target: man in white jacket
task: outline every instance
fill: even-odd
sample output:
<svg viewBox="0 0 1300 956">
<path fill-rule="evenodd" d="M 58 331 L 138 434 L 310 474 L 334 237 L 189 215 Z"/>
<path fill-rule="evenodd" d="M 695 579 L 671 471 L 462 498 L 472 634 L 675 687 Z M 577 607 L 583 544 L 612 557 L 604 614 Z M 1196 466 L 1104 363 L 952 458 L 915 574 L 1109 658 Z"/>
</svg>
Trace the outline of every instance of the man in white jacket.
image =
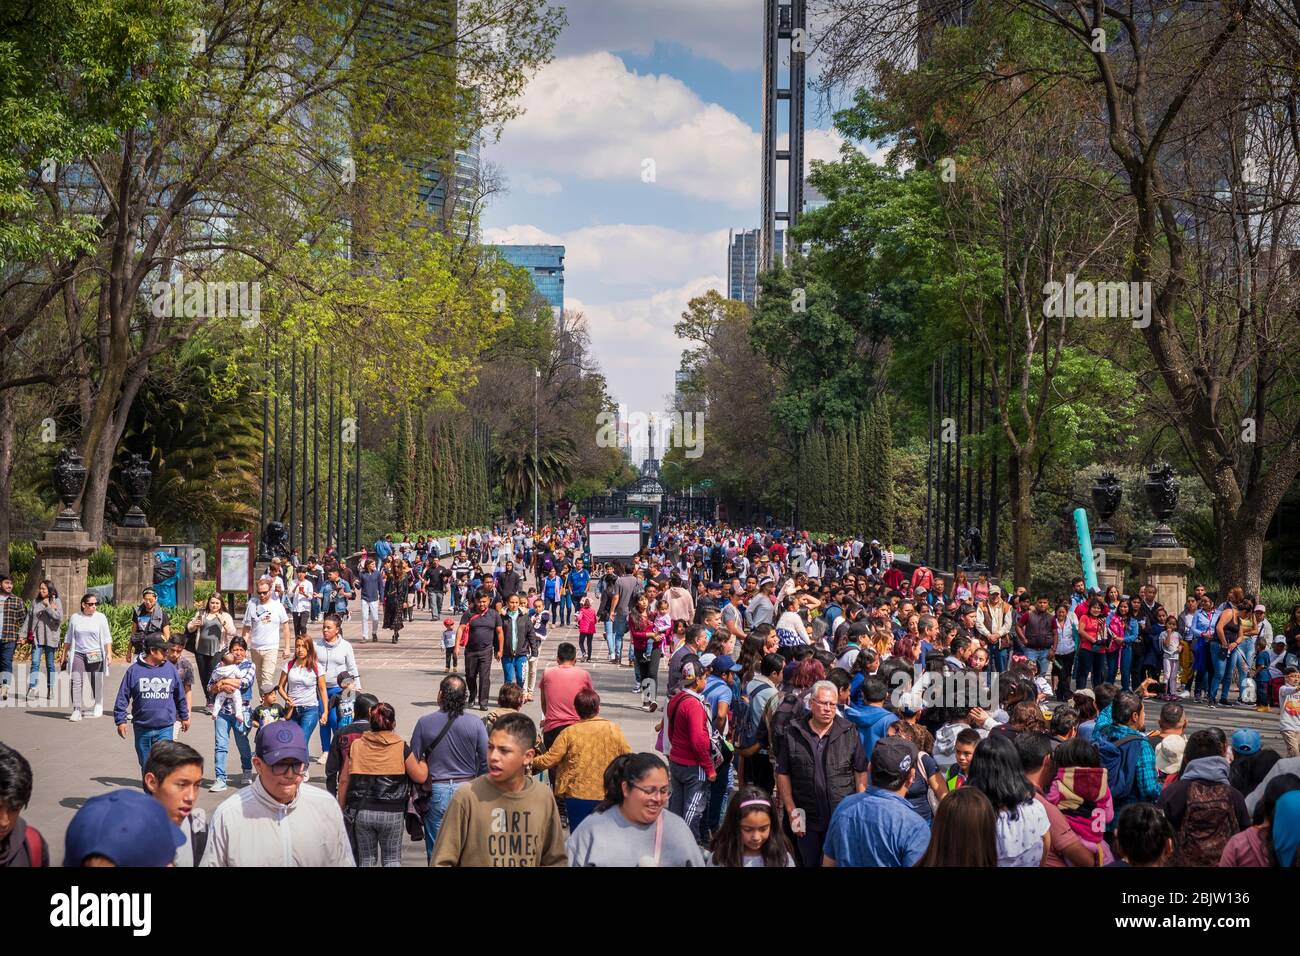
<svg viewBox="0 0 1300 956">
<path fill-rule="evenodd" d="M 209 836 L 200 866 L 238 867 L 257 866 L 353 867 L 355 863 L 338 802 L 324 789 L 303 785 L 309 762 L 307 743 L 300 726 L 286 720 L 266 724 L 258 734 L 254 762 L 257 779 L 220 805 L 209 820 Z"/>
</svg>

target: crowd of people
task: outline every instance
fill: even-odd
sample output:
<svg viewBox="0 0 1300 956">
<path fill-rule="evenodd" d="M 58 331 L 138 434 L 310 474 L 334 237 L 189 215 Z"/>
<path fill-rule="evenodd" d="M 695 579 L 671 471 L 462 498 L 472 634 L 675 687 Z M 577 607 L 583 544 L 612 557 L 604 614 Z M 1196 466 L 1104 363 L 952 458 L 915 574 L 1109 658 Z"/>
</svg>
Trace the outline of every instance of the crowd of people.
<svg viewBox="0 0 1300 956">
<path fill-rule="evenodd" d="M 813 541 L 804 533 L 665 524 L 632 559 L 604 562 L 585 550 L 580 520 L 532 531 L 524 525 L 465 533 L 441 555 L 437 540 L 384 540 L 352 559 L 273 565 L 257 584 L 239 627 L 214 598 L 174 635 L 165 613 L 140 605 L 138 651 L 113 707 L 119 734 L 132 728 L 146 796 L 115 792 L 88 800 L 68 829 L 64 865 L 400 865 L 404 841 L 423 841 L 429 864 L 444 866 L 1294 866 L 1300 841 L 1300 606 L 1276 636 L 1261 605 L 1234 587 L 1218 599 L 1199 586 L 1174 615 L 1148 585 L 1134 597 L 1073 583 L 1057 595 L 901 564 L 876 540 Z M 363 643 L 424 609 L 442 623 L 445 660 L 435 710 L 418 717 L 408 742 L 396 733 L 397 707 L 366 692 L 344 626 L 357 613 Z M 21 818 L 31 792 L 31 767 L 16 750 L 0 747 L 0 863 L 48 863 L 41 836 Z M 226 790 L 231 736 L 243 770 L 237 791 L 207 819 L 195 805 L 205 758 L 173 735 L 190 721 L 195 670 L 183 654 L 190 634 L 206 711 L 214 720 L 215 791 Z M 626 668 L 657 739 L 656 752 L 634 753 L 621 726 L 605 718 L 591 675 L 598 667 Z M 1188 732 L 1188 708 L 1243 704 L 1278 715 L 1278 749 L 1251 727 L 1209 726 Z M 101 633 L 91 594 L 68 623 L 72 652 L 87 670 Z M 96 816 L 140 804 L 131 839 L 94 837 Z M 313 761 L 324 763 L 324 787 L 305 786 Z M 564 629 L 552 657 L 542 647 L 552 629 Z M 521 712 L 536 692 L 541 724 Z"/>
</svg>

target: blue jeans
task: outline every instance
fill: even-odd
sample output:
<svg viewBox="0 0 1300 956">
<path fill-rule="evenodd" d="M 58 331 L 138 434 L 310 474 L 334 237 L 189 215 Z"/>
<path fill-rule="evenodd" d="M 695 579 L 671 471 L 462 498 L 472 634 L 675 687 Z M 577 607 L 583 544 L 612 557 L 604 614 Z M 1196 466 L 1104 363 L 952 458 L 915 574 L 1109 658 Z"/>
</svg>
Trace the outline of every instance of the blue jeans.
<svg viewBox="0 0 1300 956">
<path fill-rule="evenodd" d="M 330 704 L 341 691 L 338 686 L 331 688 L 327 687 L 326 718 L 319 723 L 319 734 L 321 742 L 322 753 L 328 753 L 334 732 L 338 730 L 337 719 L 337 711 L 330 708 Z"/>
<path fill-rule="evenodd" d="M 1209 701 L 1216 701 L 1221 683 L 1223 686 L 1222 701 L 1228 701 L 1228 685 L 1230 681 L 1225 682 L 1225 671 L 1228 661 L 1228 655 L 1217 642 L 1210 650 L 1211 673 L 1208 696 Z"/>
<path fill-rule="evenodd" d="M 433 851 L 442 822 L 456 789 L 461 785 L 457 783 L 442 783 L 431 785 L 431 796 L 424 820 L 425 839 L 427 856 L 431 859 Z"/>
<path fill-rule="evenodd" d="M 8 686 L 12 681 L 14 656 L 17 645 L 16 641 L 0 641 L 0 685 Z"/>
<path fill-rule="evenodd" d="M 999 673 L 1006 671 L 1010 662 L 1011 648 L 996 648 L 994 651 L 994 670 Z"/>
<path fill-rule="evenodd" d="M 225 781 L 227 777 L 226 767 L 230 736 L 232 731 L 240 759 L 242 772 L 248 774 L 252 772 L 251 751 L 248 735 L 250 724 L 237 721 L 231 714 L 218 714 L 214 722 L 214 778 L 219 781 Z M 251 714 L 251 703 L 246 701 L 244 705 L 246 718 Z"/>
<path fill-rule="evenodd" d="M 1125 643 L 1121 651 L 1120 666 L 1121 690 L 1129 692 L 1132 688 L 1133 643 Z"/>
<path fill-rule="evenodd" d="M 160 740 L 172 740 L 174 736 L 172 723 L 160 728 L 145 728 L 133 724 L 136 751 L 140 767 L 143 771 L 153 744 Z"/>
<path fill-rule="evenodd" d="M 565 797 L 565 808 L 568 820 L 570 833 L 574 832 L 581 823 L 594 809 L 600 801 L 594 800 L 587 800 L 570 797 Z"/>
<path fill-rule="evenodd" d="M 624 641 L 628 626 L 628 620 L 626 615 L 617 615 L 614 620 L 614 632 L 615 654 L 616 660 L 621 660 Z M 631 641 L 627 641 L 627 645 L 629 652 L 629 664 L 634 663 L 634 652 Z"/>
<path fill-rule="evenodd" d="M 608 647 L 608 655 L 611 660 L 617 660 L 619 655 L 619 649 L 621 645 L 616 646 L 616 640 L 613 620 L 608 620 L 604 622 L 605 639 Z"/>
<path fill-rule="evenodd" d="M 298 724 L 302 730 L 308 747 L 310 753 L 310 744 L 313 733 L 320 721 L 321 713 L 320 705 L 308 707 L 295 707 L 291 720 Z"/>
<path fill-rule="evenodd" d="M 1245 661 L 1240 648 L 1233 650 L 1229 655 L 1217 642 L 1211 650 L 1211 662 L 1213 670 L 1210 683 L 1209 700 L 1215 700 L 1217 691 L 1218 700 L 1225 703 L 1228 701 L 1233 675 L 1238 673 L 1240 681 L 1246 679 Z"/>
<path fill-rule="evenodd" d="M 1080 649 L 1075 653 L 1074 678 L 1074 686 L 1076 690 L 1083 689 L 1088 686 L 1088 682 L 1094 670 L 1094 652 Z"/>
<path fill-rule="evenodd" d="M 1038 670 L 1038 676 L 1050 677 L 1050 649 L 1043 649 L 1039 650 L 1026 648 L 1025 655 L 1028 659 L 1036 662 Z"/>
<path fill-rule="evenodd" d="M 1094 687 L 1104 683 L 1110 683 L 1114 681 L 1120 655 L 1119 651 L 1104 653 L 1094 652 Z"/>
<path fill-rule="evenodd" d="M 47 697 L 52 697 L 55 675 L 57 648 L 37 644 L 32 646 L 32 652 L 31 669 L 28 686 L 29 694 L 38 686 L 43 657 L 46 674 Z"/>
<path fill-rule="evenodd" d="M 528 658 L 527 654 L 511 656 L 503 656 L 501 661 L 503 668 L 503 680 L 507 683 L 513 683 L 523 688 L 526 677 L 526 670 Z"/>
<path fill-rule="evenodd" d="M 573 603 L 570 594 L 566 592 L 561 598 L 559 604 L 560 620 L 561 626 L 569 626 L 573 609 Z"/>
</svg>

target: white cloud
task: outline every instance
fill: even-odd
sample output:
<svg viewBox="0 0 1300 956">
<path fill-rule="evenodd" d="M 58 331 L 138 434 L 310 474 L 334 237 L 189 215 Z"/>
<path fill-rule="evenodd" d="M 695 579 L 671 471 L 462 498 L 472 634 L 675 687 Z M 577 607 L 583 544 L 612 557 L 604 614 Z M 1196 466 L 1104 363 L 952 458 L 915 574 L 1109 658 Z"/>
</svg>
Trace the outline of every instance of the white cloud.
<svg viewBox="0 0 1300 956">
<path fill-rule="evenodd" d="M 561 244 L 566 247 L 566 288 L 572 295 L 599 302 L 647 296 L 660 289 L 682 285 L 711 267 L 722 270 L 726 264 L 727 230 L 691 232 L 656 225 L 611 224 L 581 228 L 558 234 L 550 233 L 529 224 L 484 229 L 484 240 L 489 243 Z"/>
<path fill-rule="evenodd" d="M 558 51 L 561 56 L 586 53 L 595 50 L 624 50 L 640 54 L 651 54 L 656 42 L 678 43 L 698 56 L 719 62 L 732 69 L 760 69 L 762 53 L 763 6 L 760 0 L 655 0 L 651 4 L 640 0 L 566 0 L 568 24 L 559 40 Z"/>
<path fill-rule="evenodd" d="M 563 187 L 559 181 L 553 178 L 545 176 L 536 176 L 527 172 L 521 172 L 515 176 L 512 184 L 527 193 L 535 195 L 553 195 L 561 192 Z"/>
<path fill-rule="evenodd" d="M 611 395 L 631 410 L 657 413 L 666 407 L 665 397 L 674 391 L 674 378 L 685 343 L 675 337 L 673 327 L 692 298 L 724 285 L 722 275 L 709 275 L 694 278 L 676 287 L 662 290 L 646 297 L 599 303 L 575 300 L 572 305 L 586 315 L 594 353 L 606 378 Z"/>
<path fill-rule="evenodd" d="M 507 127 L 500 144 L 493 148 L 493 157 L 511 176 L 543 178 L 569 177 L 623 183 L 630 189 L 660 190 L 748 209 L 757 203 L 761 136 L 739 118 L 717 104 L 706 102 L 681 81 L 670 76 L 631 72 L 619 58 L 605 51 L 553 61 L 532 80 L 522 100 L 526 112 Z M 654 182 L 643 182 L 644 160 L 654 160 Z"/>
</svg>

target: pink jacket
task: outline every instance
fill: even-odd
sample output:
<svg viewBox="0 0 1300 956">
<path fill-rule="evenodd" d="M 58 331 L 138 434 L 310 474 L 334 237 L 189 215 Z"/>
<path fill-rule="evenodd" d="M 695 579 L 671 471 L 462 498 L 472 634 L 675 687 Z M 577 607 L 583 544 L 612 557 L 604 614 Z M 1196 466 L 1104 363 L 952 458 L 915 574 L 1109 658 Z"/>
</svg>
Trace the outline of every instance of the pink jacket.
<svg viewBox="0 0 1300 956">
<path fill-rule="evenodd" d="M 596 627 L 596 613 L 592 608 L 588 607 L 580 610 L 578 614 L 578 627 L 579 633 L 586 634 L 594 634 Z"/>
</svg>

